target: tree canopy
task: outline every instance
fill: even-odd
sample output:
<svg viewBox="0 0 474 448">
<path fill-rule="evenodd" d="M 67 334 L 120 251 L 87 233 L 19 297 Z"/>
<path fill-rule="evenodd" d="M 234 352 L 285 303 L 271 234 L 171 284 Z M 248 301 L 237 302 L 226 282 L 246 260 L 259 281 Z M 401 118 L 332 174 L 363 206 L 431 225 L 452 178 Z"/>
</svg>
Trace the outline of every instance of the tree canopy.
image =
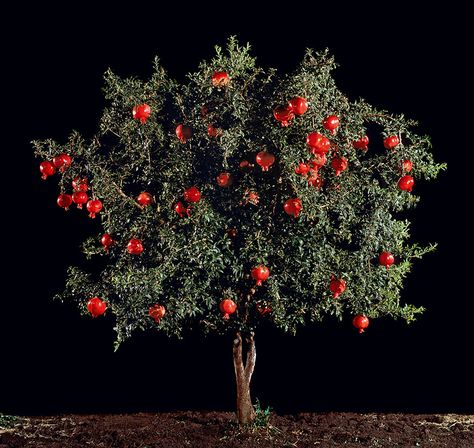
<svg viewBox="0 0 474 448">
<path fill-rule="evenodd" d="M 206 332 L 253 331 L 264 319 L 289 332 L 311 322 L 317 322 L 329 315 L 350 322 L 355 314 L 374 318 L 386 315 L 411 321 L 423 308 L 402 302 L 403 280 L 411 269 L 412 261 L 435 247 L 422 247 L 410 240 L 409 223 L 402 213 L 419 202 L 413 182 L 433 179 L 444 166 L 433 161 L 429 137 L 417 134 L 415 121 L 374 107 L 359 99 L 349 99 L 336 86 L 332 73 L 336 65 L 328 51 L 316 53 L 308 49 L 300 65 L 292 72 L 284 75 L 273 69 L 259 67 L 249 48 L 230 38 L 225 49 L 217 47 L 213 59 L 202 62 L 183 84 L 171 79 L 155 58 L 151 79 L 121 78 L 110 70 L 106 71 L 104 92 L 107 103 L 97 133 L 89 139 L 74 131 L 65 143 L 48 140 L 34 142 L 36 155 L 53 166 L 43 165 L 42 174 L 49 178 L 56 169 L 59 174 L 60 206 L 70 205 L 69 194 L 82 192 L 71 197 L 74 203 L 97 213 L 98 231 L 82 245 L 86 256 L 97 261 L 69 269 L 65 289 L 58 297 L 75 300 L 85 314 L 89 298 L 97 297 L 106 302 L 107 311 L 115 316 L 118 345 L 137 329 L 154 329 L 180 337 L 185 328 L 199 328 Z M 235 312 L 227 313 L 222 300 L 231 300 L 236 306 Z M 269 268 L 259 283 L 258 267 Z M 71 161 L 57 159 L 64 153 Z M 103 207 L 89 202 L 98 199 Z"/>
</svg>

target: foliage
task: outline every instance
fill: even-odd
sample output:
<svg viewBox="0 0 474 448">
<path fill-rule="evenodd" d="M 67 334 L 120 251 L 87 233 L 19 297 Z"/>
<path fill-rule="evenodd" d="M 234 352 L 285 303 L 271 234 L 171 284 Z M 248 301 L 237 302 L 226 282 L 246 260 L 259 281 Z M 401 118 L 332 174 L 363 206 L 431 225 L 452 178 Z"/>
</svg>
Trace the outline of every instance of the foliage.
<svg viewBox="0 0 474 448">
<path fill-rule="evenodd" d="M 217 46 L 214 58 L 201 63 L 197 71 L 188 75 L 187 82 L 181 85 L 169 78 L 156 58 L 151 79 L 121 78 L 108 69 L 103 90 L 108 103 L 95 136 L 87 140 L 75 131 L 63 145 L 51 140 L 33 142 L 37 156 L 46 160 L 64 151 L 74 157 L 71 167 L 60 176 L 59 191 L 70 192 L 72 179 L 87 176 L 91 189 L 88 194 L 101 199 L 105 207 L 100 214 L 102 228 L 82 246 L 87 257 L 99 258 L 100 272 L 70 267 L 66 287 L 60 298 L 76 300 L 84 314 L 88 297 L 103 296 L 116 319 L 117 343 L 129 337 L 134 330 L 153 328 L 178 337 L 186 327 L 219 332 L 252 330 L 265 318 L 280 328 L 293 333 L 299 326 L 322 320 L 327 315 L 342 319 L 361 312 L 372 318 L 387 315 L 412 321 L 421 308 L 401 302 L 402 282 L 411 269 L 412 260 L 435 247 L 421 248 L 409 241 L 409 224 L 401 212 L 413 207 L 420 198 L 397 187 L 402 159 L 411 159 L 416 182 L 433 179 L 445 166 L 433 161 L 429 138 L 415 133 L 415 121 L 377 109 L 362 100 L 352 101 L 338 90 L 331 75 L 336 66 L 328 51 L 316 53 L 308 49 L 301 63 L 292 74 L 281 75 L 275 70 L 258 67 L 249 49 L 231 38 L 225 50 Z M 334 150 L 349 160 L 349 168 L 337 177 L 329 163 L 321 170 L 325 183 L 321 189 L 310 186 L 305 178 L 295 173 L 297 163 L 310 158 L 306 144 L 306 134 L 317 131 L 330 136 Z M 310 100 L 309 111 L 284 128 L 273 117 L 273 109 L 297 94 Z M 189 219 L 179 217 L 173 206 L 183 199 L 183 190 L 195 184 L 203 194 L 200 202 L 192 205 Z M 242 160 L 255 161 L 255 154 L 264 149 L 276 155 L 276 162 L 267 173 L 257 166 L 247 174 L 238 169 Z M 254 291 L 249 272 L 261 262 L 271 269 L 270 279 Z M 283 212 L 283 203 L 292 196 L 300 198 L 304 209 L 297 220 Z M 218 303 L 225 297 L 233 299 L 239 308 L 229 321 L 222 319 Z M 132 118 L 132 107 L 144 102 L 151 106 L 151 115 L 144 125 Z M 347 290 L 335 301 L 328 287 L 332 275 L 347 281 Z M 340 117 L 341 125 L 334 137 L 323 130 L 322 120 L 332 113 Z M 215 71 L 227 71 L 232 79 L 226 88 L 214 88 L 210 80 Z M 383 249 L 392 252 L 398 262 L 388 270 L 378 265 L 377 256 Z M 148 308 L 156 303 L 163 304 L 168 312 L 158 325 L 148 316 Z M 128 254 L 124 247 L 131 238 L 142 239 L 145 250 L 139 257 Z M 193 136 L 185 144 L 176 139 L 175 128 L 180 122 L 193 128 Z M 234 184 L 229 188 L 220 188 L 215 177 L 224 170 L 234 175 Z M 134 200 L 141 191 L 151 192 L 155 205 L 143 209 Z M 98 241 L 102 233 L 109 232 L 117 243 L 106 254 Z M 352 148 L 352 142 L 367 133 L 371 142 L 367 153 Z M 383 138 L 395 133 L 402 143 L 394 150 L 383 149 Z M 261 317 L 255 305 L 263 300 L 271 304 L 272 314 Z M 257 191 L 261 201 L 256 205 L 244 202 L 249 191 Z M 207 135 L 210 123 L 223 132 L 217 139 Z M 227 230 L 237 228 L 237 238 L 230 238 Z"/>
<path fill-rule="evenodd" d="M 9 415 L 7 415 L 0 413 L 0 428 L 5 429 L 12 428 L 19 419 L 17 416 Z"/>
<path fill-rule="evenodd" d="M 266 428 L 270 425 L 269 424 L 271 413 L 271 407 L 263 408 L 260 402 L 257 398 L 255 406 L 254 404 L 255 412 L 255 419 L 252 425 L 256 428 Z"/>
</svg>

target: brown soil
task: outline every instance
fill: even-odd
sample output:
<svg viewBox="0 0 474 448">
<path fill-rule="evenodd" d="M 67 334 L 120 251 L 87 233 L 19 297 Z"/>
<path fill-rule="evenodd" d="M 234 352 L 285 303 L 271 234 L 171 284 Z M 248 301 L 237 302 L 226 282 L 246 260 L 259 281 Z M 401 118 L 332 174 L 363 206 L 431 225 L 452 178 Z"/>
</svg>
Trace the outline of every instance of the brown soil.
<svg viewBox="0 0 474 448">
<path fill-rule="evenodd" d="M 321 414 L 307 413 L 285 416 L 274 415 L 268 428 L 239 430 L 233 422 L 234 414 L 213 412 L 182 412 L 178 413 L 114 415 L 77 415 L 21 418 L 12 429 L 0 429 L 0 448 L 41 448 L 45 447 L 66 448 L 100 447 L 109 448 L 175 448 L 179 447 L 208 448 L 293 447 L 297 448 L 312 447 L 378 447 L 429 447 L 474 448 L 474 415 L 357 414 L 353 413 L 331 413 Z"/>
</svg>

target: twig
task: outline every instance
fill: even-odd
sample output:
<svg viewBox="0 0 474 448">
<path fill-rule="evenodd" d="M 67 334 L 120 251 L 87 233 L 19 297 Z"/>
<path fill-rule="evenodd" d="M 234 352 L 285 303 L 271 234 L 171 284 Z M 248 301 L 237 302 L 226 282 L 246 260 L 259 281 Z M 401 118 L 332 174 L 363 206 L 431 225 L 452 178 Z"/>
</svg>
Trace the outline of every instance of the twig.
<svg viewBox="0 0 474 448">
<path fill-rule="evenodd" d="M 246 80 L 244 84 L 242 90 L 241 88 L 240 94 L 243 95 L 248 86 L 256 77 L 258 75 L 262 72 L 262 69 L 258 69 L 251 77 Z"/>
<path fill-rule="evenodd" d="M 392 120 L 397 121 L 397 119 L 396 118 L 389 115 L 378 113 L 374 113 L 372 114 L 368 114 L 364 116 L 367 117 L 375 117 L 391 119 Z"/>
</svg>

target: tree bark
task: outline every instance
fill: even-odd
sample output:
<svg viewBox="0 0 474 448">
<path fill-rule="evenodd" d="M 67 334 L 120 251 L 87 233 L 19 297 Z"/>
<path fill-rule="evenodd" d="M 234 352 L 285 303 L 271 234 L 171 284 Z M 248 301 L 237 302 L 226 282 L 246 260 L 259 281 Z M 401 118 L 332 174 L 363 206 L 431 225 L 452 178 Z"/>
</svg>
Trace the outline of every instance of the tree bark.
<svg viewBox="0 0 474 448">
<path fill-rule="evenodd" d="M 247 346 L 246 349 L 246 361 L 244 366 L 243 357 L 243 340 L 239 331 L 236 336 L 233 342 L 233 358 L 236 378 L 237 398 L 237 418 L 239 425 L 251 424 L 255 418 L 255 411 L 252 403 L 250 391 L 250 384 L 255 365 L 256 358 L 256 354 L 254 338 L 253 332 L 246 339 Z"/>
</svg>

